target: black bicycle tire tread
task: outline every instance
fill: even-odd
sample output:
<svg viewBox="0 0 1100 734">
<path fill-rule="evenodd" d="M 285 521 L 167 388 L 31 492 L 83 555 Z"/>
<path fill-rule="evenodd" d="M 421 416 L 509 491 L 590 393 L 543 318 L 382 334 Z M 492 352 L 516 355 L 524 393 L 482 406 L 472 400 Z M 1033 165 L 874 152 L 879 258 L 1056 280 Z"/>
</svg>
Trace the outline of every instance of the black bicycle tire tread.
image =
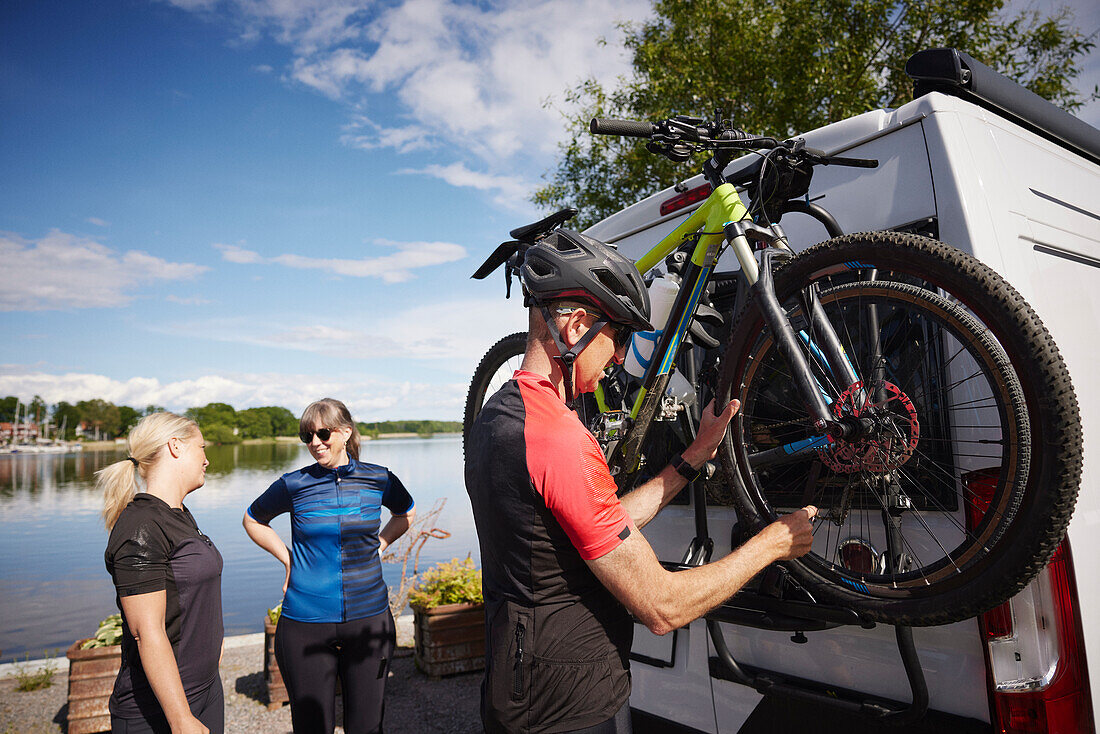
<svg viewBox="0 0 1100 734">
<path fill-rule="evenodd" d="M 527 338 L 527 332 L 516 332 L 501 338 L 489 348 L 480 361 L 473 374 L 464 405 L 463 436 L 463 444 L 473 421 L 483 405 L 484 395 L 488 380 L 507 359 L 523 353 Z M 503 360 L 500 355 L 507 355 Z M 515 350 L 518 344 L 519 350 Z"/>
<path fill-rule="evenodd" d="M 1002 542 L 994 566 L 1008 565 L 1009 574 L 998 568 L 989 574 L 1001 581 L 977 596 L 965 586 L 945 595 L 909 601 L 869 599 L 823 580 L 828 587 L 817 586 L 831 597 L 856 603 L 874 619 L 913 626 L 937 625 L 973 617 L 1016 595 L 1043 569 L 1061 541 L 1075 506 L 1084 455 L 1079 408 L 1068 371 L 1049 331 L 1019 293 L 997 273 L 974 257 L 938 241 L 907 233 L 873 232 L 849 234 L 815 245 L 775 270 L 777 284 L 789 278 L 809 278 L 818 259 L 844 261 L 843 251 L 866 247 L 874 248 L 876 264 L 916 273 L 914 261 L 938 261 L 941 266 L 937 285 L 943 287 L 974 311 L 1008 314 L 1010 326 L 982 317 L 1018 369 L 1028 373 L 1020 376 L 1033 425 L 1043 429 L 1032 432 L 1042 444 L 1033 447 L 1032 466 L 1039 462 L 1037 483 L 1056 490 L 1026 493 L 1008 532 L 1024 536 L 1014 543 Z M 731 332 L 719 383 L 722 394 L 729 394 L 739 332 L 736 326 Z M 1041 498 L 1040 519 L 1028 509 Z M 758 524 L 761 520 L 750 507 L 742 507 Z M 974 309 L 979 292 L 988 302 Z M 755 306 L 750 301 L 735 325 Z M 802 570 L 798 577 L 813 579 L 812 572 Z M 735 485 L 735 497 L 746 490 Z M 740 484 L 739 475 L 733 473 L 734 484 Z M 797 562 L 790 563 L 792 569 L 799 569 Z"/>
</svg>

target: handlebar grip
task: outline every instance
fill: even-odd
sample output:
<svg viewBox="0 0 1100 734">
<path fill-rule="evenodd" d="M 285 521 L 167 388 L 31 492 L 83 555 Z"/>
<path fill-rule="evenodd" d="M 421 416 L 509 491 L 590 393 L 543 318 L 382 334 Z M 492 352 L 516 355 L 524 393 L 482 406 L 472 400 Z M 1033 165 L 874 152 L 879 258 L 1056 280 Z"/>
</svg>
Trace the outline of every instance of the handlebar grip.
<svg viewBox="0 0 1100 734">
<path fill-rule="evenodd" d="M 836 157 L 826 159 L 828 165 L 836 165 L 853 167 L 874 168 L 879 165 L 878 159 L 864 159 Z"/>
<path fill-rule="evenodd" d="M 593 134 L 622 136 L 644 138 L 650 138 L 658 128 L 652 123 L 648 122 L 603 118 L 593 118 L 590 124 L 590 132 Z"/>
</svg>

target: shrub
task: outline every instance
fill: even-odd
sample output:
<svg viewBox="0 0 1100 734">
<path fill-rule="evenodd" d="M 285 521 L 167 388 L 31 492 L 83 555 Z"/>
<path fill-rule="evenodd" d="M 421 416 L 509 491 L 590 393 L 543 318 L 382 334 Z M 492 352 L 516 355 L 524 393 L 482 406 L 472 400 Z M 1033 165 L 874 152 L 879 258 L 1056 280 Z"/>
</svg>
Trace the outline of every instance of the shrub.
<svg viewBox="0 0 1100 734">
<path fill-rule="evenodd" d="M 115 613 L 100 622 L 99 627 L 94 637 L 85 642 L 80 649 L 85 649 L 107 647 L 120 644 L 122 636 L 122 618 L 120 613 Z"/>
<path fill-rule="evenodd" d="M 277 625 L 281 617 L 282 601 L 274 607 L 267 610 L 267 616 L 272 625 Z"/>
<path fill-rule="evenodd" d="M 53 677 L 55 670 L 53 659 L 48 659 L 42 668 L 35 672 L 28 671 L 25 664 L 17 668 L 16 676 L 17 680 L 16 690 L 27 692 L 50 687 L 53 683 Z M 29 653 L 24 660 L 29 662 Z"/>
<path fill-rule="evenodd" d="M 482 571 L 476 568 L 469 555 L 465 560 L 454 559 L 450 562 L 439 564 L 419 576 L 416 585 L 409 595 L 409 605 L 426 610 L 442 605 L 458 603 L 482 603 Z"/>
</svg>

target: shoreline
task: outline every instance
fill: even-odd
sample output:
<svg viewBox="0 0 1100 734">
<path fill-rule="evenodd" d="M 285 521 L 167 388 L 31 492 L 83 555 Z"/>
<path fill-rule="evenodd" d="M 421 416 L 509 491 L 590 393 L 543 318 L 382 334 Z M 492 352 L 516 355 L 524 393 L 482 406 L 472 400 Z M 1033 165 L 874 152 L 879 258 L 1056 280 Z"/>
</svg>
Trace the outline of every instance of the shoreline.
<svg viewBox="0 0 1100 734">
<path fill-rule="evenodd" d="M 64 652 L 57 656 L 34 660 L 16 661 L 0 664 L 0 681 L 16 678 L 21 674 L 33 674 L 42 670 L 48 665 L 52 665 L 55 679 L 62 677 L 67 679 L 68 671 L 68 660 Z M 410 612 L 394 619 L 397 632 L 397 644 L 399 648 L 413 648 L 413 616 Z M 224 649 L 228 650 L 255 645 L 264 645 L 264 632 L 241 634 L 224 637 Z"/>
<path fill-rule="evenodd" d="M 461 432 L 441 432 L 424 435 L 413 432 L 406 433 L 386 433 L 373 437 L 366 435 L 360 436 L 363 441 L 415 438 L 429 439 L 434 437 L 461 436 Z M 226 444 L 229 445 L 258 445 L 274 443 L 298 443 L 300 439 L 296 436 L 275 436 L 277 437 L 243 439 L 236 444 Z M 104 450 L 118 448 L 124 448 L 126 444 L 124 438 L 115 440 L 78 442 L 81 449 L 94 450 Z"/>
</svg>

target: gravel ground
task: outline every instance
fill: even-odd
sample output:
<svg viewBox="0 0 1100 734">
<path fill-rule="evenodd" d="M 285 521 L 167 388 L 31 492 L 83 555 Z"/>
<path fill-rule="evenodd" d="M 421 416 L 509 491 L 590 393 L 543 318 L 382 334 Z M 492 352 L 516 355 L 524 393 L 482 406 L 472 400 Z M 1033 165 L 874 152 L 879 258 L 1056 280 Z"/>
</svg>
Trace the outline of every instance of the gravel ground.
<svg viewBox="0 0 1100 734">
<path fill-rule="evenodd" d="M 385 731 L 389 734 L 464 734 L 482 731 L 478 712 L 481 673 L 464 674 L 435 680 L 416 670 L 409 648 L 400 648 L 392 666 L 386 693 Z M 226 699 L 226 734 L 282 734 L 291 732 L 289 705 L 269 712 L 266 706 L 262 674 L 263 648 L 262 643 L 226 649 L 220 670 Z M 16 691 L 16 678 L 0 679 L 0 734 L 30 734 L 66 732 L 67 669 L 56 672 L 51 688 L 30 692 Z"/>
</svg>

